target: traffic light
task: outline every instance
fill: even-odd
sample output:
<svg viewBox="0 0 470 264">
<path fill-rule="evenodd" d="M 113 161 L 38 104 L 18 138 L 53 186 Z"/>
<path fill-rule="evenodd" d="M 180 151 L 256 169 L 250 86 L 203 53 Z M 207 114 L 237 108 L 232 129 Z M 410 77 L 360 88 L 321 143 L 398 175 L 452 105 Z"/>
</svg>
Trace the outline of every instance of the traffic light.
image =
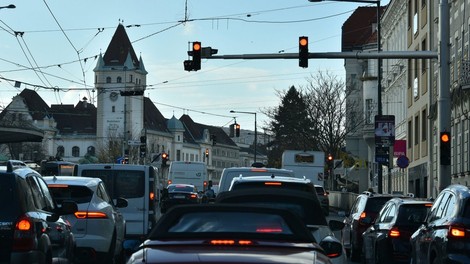
<svg viewBox="0 0 470 264">
<path fill-rule="evenodd" d="M 235 124 L 231 124 L 229 127 L 229 135 L 232 139 L 234 137 L 235 131 Z"/>
<path fill-rule="evenodd" d="M 240 137 L 240 124 L 235 124 L 235 135 L 236 137 Z"/>
<path fill-rule="evenodd" d="M 192 70 L 196 71 L 201 69 L 201 42 L 193 42 L 192 45 Z"/>
<path fill-rule="evenodd" d="M 209 157 L 209 150 L 207 147 L 205 151 L 205 156 L 208 157 Z"/>
<path fill-rule="evenodd" d="M 143 95 L 144 91 L 142 90 L 133 90 L 129 91 L 120 91 L 120 95 L 123 96 L 138 96 Z"/>
<path fill-rule="evenodd" d="M 333 168 L 334 162 L 334 158 L 332 154 L 328 154 L 327 159 L 327 166 L 328 170 L 334 169 Z"/>
<path fill-rule="evenodd" d="M 450 132 L 441 132 L 440 135 L 440 164 L 443 165 L 451 165 L 451 141 Z"/>
<path fill-rule="evenodd" d="M 303 68 L 308 68 L 308 58 L 309 54 L 308 47 L 308 37 L 304 36 L 300 36 L 302 37 L 299 37 L 299 66 Z"/>
<path fill-rule="evenodd" d="M 162 167 L 168 166 L 167 165 L 168 157 L 168 154 L 164 152 L 161 154 L 162 163 Z"/>
<path fill-rule="evenodd" d="M 146 156 L 146 136 L 141 136 L 140 139 L 141 145 L 140 143 L 139 149 L 140 147 L 140 157 L 143 158 Z"/>
</svg>

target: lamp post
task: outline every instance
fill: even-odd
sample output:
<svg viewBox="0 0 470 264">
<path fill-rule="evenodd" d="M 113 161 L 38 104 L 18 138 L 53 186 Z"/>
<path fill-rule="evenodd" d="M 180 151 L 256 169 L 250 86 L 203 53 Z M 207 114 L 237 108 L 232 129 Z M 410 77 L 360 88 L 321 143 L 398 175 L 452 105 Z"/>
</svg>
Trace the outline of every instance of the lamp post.
<svg viewBox="0 0 470 264">
<path fill-rule="evenodd" d="M 377 52 L 380 53 L 381 49 L 381 41 L 380 18 L 380 0 L 307 0 L 310 2 L 334 1 L 337 2 L 353 2 L 360 3 L 377 4 Z M 379 55 L 379 57 L 377 60 L 377 89 L 378 93 L 377 98 L 377 105 L 378 109 L 377 114 L 378 116 L 382 116 L 382 100 L 381 95 L 382 91 L 381 84 L 381 76 L 382 60 Z M 377 178 L 378 176 L 378 193 L 383 193 L 382 182 L 383 176 L 382 170 L 382 166 L 379 162 L 379 168 Z"/>
<path fill-rule="evenodd" d="M 255 132 L 254 139 L 254 163 L 256 163 L 257 159 L 257 116 L 256 118 L 257 113 L 255 112 L 251 112 L 239 111 L 231 110 L 230 113 L 238 113 L 249 114 L 253 114 L 255 118 L 254 121 L 254 134 Z"/>
</svg>

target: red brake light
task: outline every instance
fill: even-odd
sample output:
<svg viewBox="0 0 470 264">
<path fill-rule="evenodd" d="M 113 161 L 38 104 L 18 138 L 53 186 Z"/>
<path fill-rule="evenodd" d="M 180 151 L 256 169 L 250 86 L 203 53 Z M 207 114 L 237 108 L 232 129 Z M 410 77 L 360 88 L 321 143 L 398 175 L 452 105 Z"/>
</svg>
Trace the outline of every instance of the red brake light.
<svg viewBox="0 0 470 264">
<path fill-rule="evenodd" d="M 465 237 L 465 230 L 464 228 L 456 227 L 452 227 L 452 225 L 449 229 L 449 235 L 452 237 L 457 238 L 461 238 Z"/>
<path fill-rule="evenodd" d="M 362 212 L 359 218 L 362 219 L 366 217 L 366 212 Z"/>
<path fill-rule="evenodd" d="M 25 231 L 27 231 L 31 229 L 31 223 L 29 219 L 24 218 L 24 219 L 19 220 L 16 225 L 16 230 Z"/>
<path fill-rule="evenodd" d="M 389 236 L 395 238 L 399 237 L 400 235 L 400 230 L 399 232 L 398 228 L 395 227 L 393 228 L 389 231 Z"/>
<path fill-rule="evenodd" d="M 152 192 L 150 192 L 149 196 L 150 200 L 153 200 L 155 198 L 155 194 Z"/>
<path fill-rule="evenodd" d="M 190 197 L 192 199 L 196 199 L 197 197 L 197 195 L 195 194 L 191 194 Z"/>
<path fill-rule="evenodd" d="M 251 171 L 254 172 L 267 172 L 267 170 L 266 169 L 256 168 L 252 168 Z"/>
<path fill-rule="evenodd" d="M 212 240 L 209 242 L 213 245 L 234 245 L 235 243 L 235 241 L 233 240 Z"/>
<path fill-rule="evenodd" d="M 79 219 L 91 218 L 96 219 L 103 219 L 107 218 L 107 215 L 105 213 L 99 212 L 92 212 L 82 211 L 78 211 L 74 213 L 75 217 Z"/>
<path fill-rule="evenodd" d="M 168 180 L 168 185 L 172 184 L 172 180 Z"/>
<path fill-rule="evenodd" d="M 51 188 L 66 188 L 69 186 L 66 184 L 48 184 L 48 187 Z"/>
<path fill-rule="evenodd" d="M 260 227 L 262 228 L 258 228 L 257 227 L 256 232 L 261 233 L 280 233 L 282 232 L 282 228 L 272 228 L 268 227 L 266 228 Z"/>
<path fill-rule="evenodd" d="M 280 186 L 283 184 L 280 182 L 266 182 L 263 184 L 270 186 Z"/>
<path fill-rule="evenodd" d="M 241 240 L 237 241 L 233 240 L 226 240 L 220 239 L 222 240 L 211 240 L 210 243 L 212 245 L 240 245 L 244 246 L 251 245 L 254 243 L 250 240 Z"/>
<path fill-rule="evenodd" d="M 207 181 L 204 181 L 203 184 L 205 186 L 209 185 L 208 184 Z"/>
</svg>

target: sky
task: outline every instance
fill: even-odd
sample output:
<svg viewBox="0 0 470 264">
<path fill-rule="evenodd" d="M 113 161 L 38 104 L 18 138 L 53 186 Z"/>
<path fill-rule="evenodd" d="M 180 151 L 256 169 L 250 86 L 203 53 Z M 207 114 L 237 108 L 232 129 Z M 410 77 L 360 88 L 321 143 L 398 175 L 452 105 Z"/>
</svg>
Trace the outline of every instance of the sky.
<svg viewBox="0 0 470 264">
<path fill-rule="evenodd" d="M 358 6 L 369 6 L 365 3 L 327 1 L 315 3 L 304 0 L 238 0 L 134 0 L 130 1 L 114 0 L 78 0 L 0 0 L 0 6 L 15 5 L 15 9 L 0 9 L 0 112 L 10 103 L 13 97 L 25 88 L 36 90 L 47 104 L 76 104 L 84 97 L 96 105 L 96 94 L 94 90 L 94 71 L 97 55 L 104 54 L 119 23 L 124 25 L 137 56 L 141 56 L 148 72 L 145 96 L 150 98 L 166 118 L 177 117 L 187 113 L 195 122 L 216 126 L 227 126 L 236 120 L 243 129 L 254 129 L 254 114 L 233 113 L 229 110 L 256 113 L 259 132 L 269 120 L 263 113 L 266 109 L 279 106 L 280 102 L 278 92 L 287 90 L 290 86 L 305 87 L 310 76 L 327 71 L 343 79 L 345 75 L 343 59 L 309 59 L 309 68 L 299 68 L 297 59 L 255 60 L 236 60 L 202 59 L 201 71 L 184 72 L 183 61 L 188 59 L 189 42 L 200 41 L 203 47 L 218 49 L 218 55 L 298 53 L 298 36 L 309 36 L 309 52 L 341 52 L 341 26 Z M 390 1 L 382 0 L 382 6 Z"/>
</svg>

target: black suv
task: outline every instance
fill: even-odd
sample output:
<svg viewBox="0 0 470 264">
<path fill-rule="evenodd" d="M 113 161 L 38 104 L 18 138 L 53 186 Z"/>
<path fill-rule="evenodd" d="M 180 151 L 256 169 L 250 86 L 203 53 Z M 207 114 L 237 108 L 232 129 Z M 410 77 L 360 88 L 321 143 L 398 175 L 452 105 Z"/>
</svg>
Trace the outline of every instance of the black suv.
<svg viewBox="0 0 470 264">
<path fill-rule="evenodd" d="M 412 196 L 385 194 L 378 194 L 371 192 L 363 192 L 362 194 L 358 195 L 351 208 L 350 212 L 346 213 L 346 217 L 344 221 L 345 225 L 341 233 L 342 238 L 342 242 L 352 261 L 356 261 L 360 260 L 362 249 L 362 235 L 371 225 L 386 202 L 395 197 L 408 197 Z"/>
<path fill-rule="evenodd" d="M 52 261 L 73 261 L 73 254 L 75 246 L 75 241 L 70 226 L 59 215 L 77 212 L 77 204 L 73 202 L 62 203 L 62 207 L 58 208 L 53 200 L 46 183 L 38 172 L 21 165 L 16 167 L 14 162 L 7 162 L 5 167 L 0 169 L 0 263 L 52 263 Z"/>
<path fill-rule="evenodd" d="M 467 186 L 455 184 L 449 186 L 440 192 L 435 201 L 423 225 L 416 231 L 412 235 L 410 240 L 412 252 L 411 253 L 412 259 L 411 263 L 470 263 L 470 190 Z"/>
</svg>

